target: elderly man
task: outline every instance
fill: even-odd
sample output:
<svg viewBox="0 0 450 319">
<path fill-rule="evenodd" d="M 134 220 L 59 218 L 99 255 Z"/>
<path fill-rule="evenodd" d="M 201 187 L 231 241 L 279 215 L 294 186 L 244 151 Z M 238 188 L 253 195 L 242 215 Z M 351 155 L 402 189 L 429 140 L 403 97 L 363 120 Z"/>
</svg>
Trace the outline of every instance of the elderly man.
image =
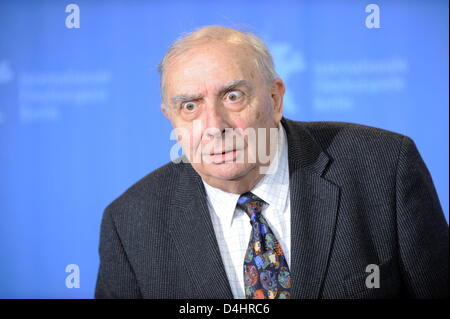
<svg viewBox="0 0 450 319">
<path fill-rule="evenodd" d="M 207 26 L 178 39 L 169 49 L 160 65 L 161 79 L 162 111 L 172 124 L 185 155 L 150 173 L 108 206 L 102 220 L 100 248 L 100 266 L 95 294 L 97 298 L 384 298 L 404 297 L 435 298 L 448 296 L 448 228 L 431 177 L 412 140 L 399 134 L 362 125 L 333 122 L 295 122 L 282 117 L 282 107 L 285 88 L 282 80 L 275 73 L 271 56 L 263 42 L 254 35 L 219 26 Z"/>
</svg>

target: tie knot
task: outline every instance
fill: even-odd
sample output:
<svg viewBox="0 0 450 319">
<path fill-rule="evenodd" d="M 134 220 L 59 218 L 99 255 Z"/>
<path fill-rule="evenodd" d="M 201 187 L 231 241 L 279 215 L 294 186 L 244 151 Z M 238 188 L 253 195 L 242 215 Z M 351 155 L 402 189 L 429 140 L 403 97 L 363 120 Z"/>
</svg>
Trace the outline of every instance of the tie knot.
<svg viewBox="0 0 450 319">
<path fill-rule="evenodd" d="M 265 201 L 264 201 L 257 196 L 250 192 L 249 192 L 242 194 L 238 200 L 237 206 L 244 210 L 251 219 L 261 213 L 263 205 L 265 204 Z"/>
</svg>

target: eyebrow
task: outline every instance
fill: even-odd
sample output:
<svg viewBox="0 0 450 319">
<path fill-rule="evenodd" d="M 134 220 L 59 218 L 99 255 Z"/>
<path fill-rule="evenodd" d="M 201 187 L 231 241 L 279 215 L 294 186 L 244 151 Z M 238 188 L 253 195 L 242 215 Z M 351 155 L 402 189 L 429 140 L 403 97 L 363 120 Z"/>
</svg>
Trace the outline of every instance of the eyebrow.
<svg viewBox="0 0 450 319">
<path fill-rule="evenodd" d="M 247 80 L 241 79 L 237 79 L 239 80 L 234 80 L 226 84 L 217 90 L 217 95 L 219 95 L 223 94 L 223 93 L 242 86 L 250 87 Z M 171 102 L 174 104 L 180 102 L 199 100 L 205 96 L 202 94 L 181 94 L 175 96 L 171 98 Z"/>
</svg>

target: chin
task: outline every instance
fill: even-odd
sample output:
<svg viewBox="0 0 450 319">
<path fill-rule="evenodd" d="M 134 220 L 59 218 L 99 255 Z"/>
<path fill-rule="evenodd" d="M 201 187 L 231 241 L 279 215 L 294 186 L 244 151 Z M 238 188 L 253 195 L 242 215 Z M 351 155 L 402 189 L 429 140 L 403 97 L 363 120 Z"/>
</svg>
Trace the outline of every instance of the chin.
<svg viewBox="0 0 450 319">
<path fill-rule="evenodd" d="M 255 165 L 238 163 L 224 163 L 222 164 L 208 164 L 208 167 L 204 170 L 206 174 L 214 178 L 228 180 L 234 180 L 242 177 L 248 174 L 248 173 Z"/>
</svg>

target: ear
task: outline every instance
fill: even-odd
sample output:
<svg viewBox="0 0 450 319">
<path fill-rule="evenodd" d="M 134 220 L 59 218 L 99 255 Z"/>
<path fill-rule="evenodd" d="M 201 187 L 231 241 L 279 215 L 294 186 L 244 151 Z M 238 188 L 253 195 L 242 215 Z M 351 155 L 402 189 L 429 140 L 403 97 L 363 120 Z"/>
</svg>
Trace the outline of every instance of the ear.
<svg viewBox="0 0 450 319">
<path fill-rule="evenodd" d="M 275 78 L 272 83 L 271 96 L 273 102 L 274 112 L 276 123 L 277 123 L 281 120 L 283 107 L 283 99 L 285 92 L 285 87 L 284 83 L 281 78 Z"/>
<path fill-rule="evenodd" d="M 170 116 L 168 108 L 165 103 L 161 103 L 160 106 L 162 112 L 170 121 Z"/>
</svg>

